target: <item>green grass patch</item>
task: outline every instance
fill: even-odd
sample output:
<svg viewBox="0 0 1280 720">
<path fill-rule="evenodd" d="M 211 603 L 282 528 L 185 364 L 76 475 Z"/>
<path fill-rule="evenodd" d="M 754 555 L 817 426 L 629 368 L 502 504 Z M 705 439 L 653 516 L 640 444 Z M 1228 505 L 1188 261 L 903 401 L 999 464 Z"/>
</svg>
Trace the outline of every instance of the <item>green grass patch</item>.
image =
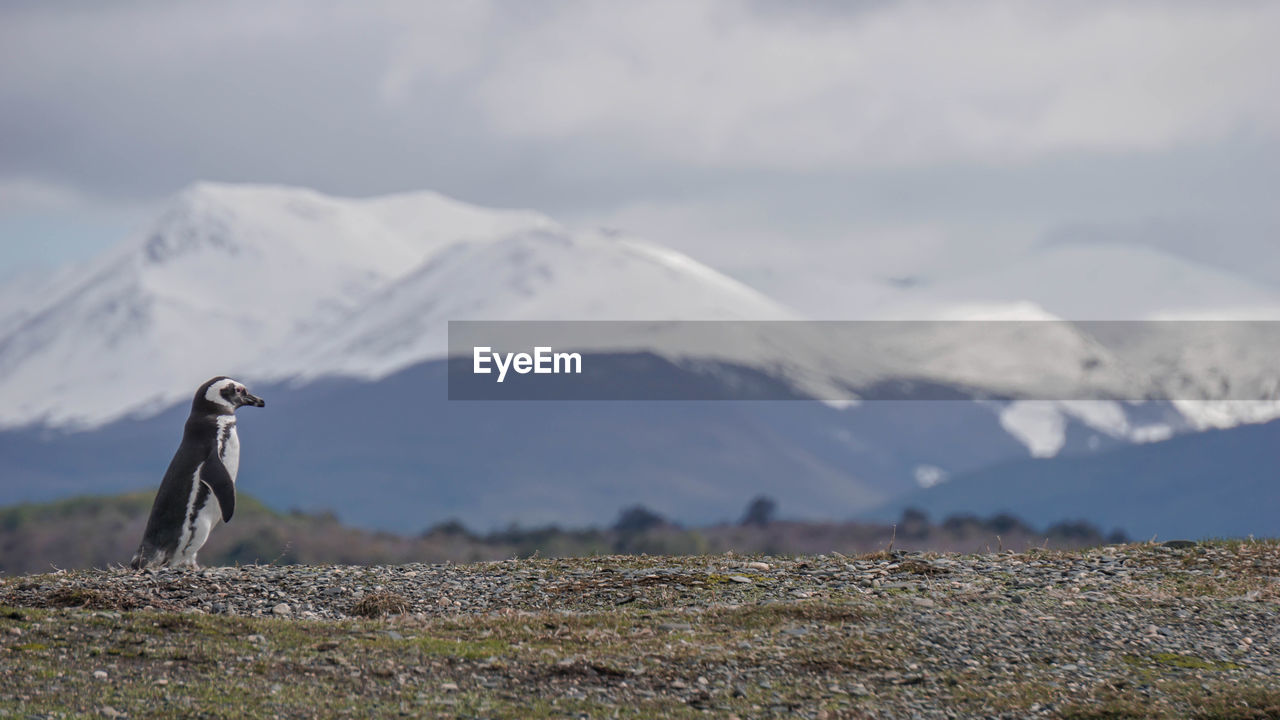
<svg viewBox="0 0 1280 720">
<path fill-rule="evenodd" d="M 35 652 L 47 650 L 48 646 L 41 643 L 26 643 L 13 646 L 13 650 L 24 652 Z"/>
<path fill-rule="evenodd" d="M 1121 658 L 1125 663 L 1136 666 L 1149 666 L 1153 665 L 1184 669 L 1220 671 L 1238 670 L 1242 667 L 1234 663 L 1221 661 L 1204 659 L 1193 656 L 1166 652 L 1160 652 L 1145 656 L 1129 654 L 1125 655 Z"/>
<path fill-rule="evenodd" d="M 512 648 L 510 644 L 500 639 L 494 638 L 479 640 L 460 640 L 445 638 L 423 637 L 412 641 L 413 646 L 428 655 L 469 660 L 483 660 L 510 652 Z"/>
</svg>

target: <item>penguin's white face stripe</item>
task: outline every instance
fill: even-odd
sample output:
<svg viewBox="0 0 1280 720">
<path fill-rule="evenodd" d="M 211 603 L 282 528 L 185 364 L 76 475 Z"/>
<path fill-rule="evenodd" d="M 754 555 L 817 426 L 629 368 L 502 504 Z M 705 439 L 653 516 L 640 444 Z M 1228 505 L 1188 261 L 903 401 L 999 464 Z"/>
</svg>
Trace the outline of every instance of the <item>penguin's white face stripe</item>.
<svg viewBox="0 0 1280 720">
<path fill-rule="evenodd" d="M 231 403 L 222 395 L 222 391 L 229 386 L 235 386 L 239 384 L 235 381 L 230 379 L 224 379 L 212 384 L 205 393 L 205 398 L 214 404 L 232 411 L 235 411 L 235 406 Z"/>
</svg>

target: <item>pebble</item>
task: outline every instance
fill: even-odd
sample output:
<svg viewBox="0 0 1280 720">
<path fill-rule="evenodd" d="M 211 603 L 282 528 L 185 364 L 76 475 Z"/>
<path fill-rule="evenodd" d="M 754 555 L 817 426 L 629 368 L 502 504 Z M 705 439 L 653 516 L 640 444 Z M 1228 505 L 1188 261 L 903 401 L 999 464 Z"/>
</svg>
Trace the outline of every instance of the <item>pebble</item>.
<svg viewBox="0 0 1280 720">
<path fill-rule="evenodd" d="M 1077 609 L 1126 601 L 1134 589 L 1149 586 L 1171 573 L 1201 573 L 1197 577 L 1213 580 L 1202 562 L 1186 566 L 1187 557 L 1208 562 L 1230 551 L 1202 544 L 1177 552 L 1159 545 L 1109 546 L 1104 552 L 1041 552 L 938 556 L 894 550 L 887 558 L 833 555 L 781 560 L 766 558 L 745 562 L 729 556 L 694 558 L 659 558 L 659 565 L 634 567 L 634 557 L 595 558 L 588 565 L 579 560 L 526 560 L 466 565 L 416 564 L 394 567 L 316 566 L 209 568 L 196 572 L 166 569 L 140 574 L 125 570 L 84 571 L 60 576 L 39 587 L 12 584 L 0 588 L 0 602 L 12 606 L 39 604 L 38 596 L 67 587 L 101 590 L 128 595 L 127 609 L 150 607 L 166 613 L 207 606 L 234 615 L 275 615 L 332 620 L 345 618 L 357 599 L 379 587 L 409 600 L 409 614 L 428 616 L 487 613 L 505 608 L 561 608 L 580 611 L 635 603 L 640 607 L 663 595 L 665 604 L 700 606 L 709 599 L 699 588 L 715 587 L 716 602 L 742 602 L 738 593 L 751 593 L 750 602 L 796 601 L 814 597 L 834 600 L 879 594 L 922 610 L 948 610 L 948 593 L 964 593 L 993 601 L 1020 604 L 1052 587 L 1063 594 L 1057 609 Z M 1162 627 L 1177 636 L 1179 623 L 1145 615 L 1134 619 L 1137 628 Z M 1247 586 L 1236 594 L 1266 607 L 1275 604 L 1275 596 Z M 768 566 L 769 577 L 733 572 L 734 567 L 763 573 Z M 1255 572 L 1265 577 L 1280 577 L 1280 567 Z M 708 584 L 708 576 L 723 574 L 725 584 Z M 12 626 L 4 631 L 16 635 L 23 631 Z M 218 603 L 208 602 L 217 586 Z M 1267 633 L 1248 632 L 1256 640 Z"/>
</svg>

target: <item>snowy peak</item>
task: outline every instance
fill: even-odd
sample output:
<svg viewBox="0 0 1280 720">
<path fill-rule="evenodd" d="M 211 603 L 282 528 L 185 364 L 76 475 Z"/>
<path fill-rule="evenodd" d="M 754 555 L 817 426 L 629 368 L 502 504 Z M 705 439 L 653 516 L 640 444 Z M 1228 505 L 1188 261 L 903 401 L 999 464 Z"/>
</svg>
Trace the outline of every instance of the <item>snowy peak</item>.
<svg viewBox="0 0 1280 720">
<path fill-rule="evenodd" d="M 533 211 L 484 208 L 460 202 L 431 191 L 420 191 L 354 201 L 361 210 L 376 218 L 392 232 L 409 240 L 416 248 L 427 253 L 435 253 L 453 243 L 464 242 L 482 243 L 532 229 L 559 230 L 559 224 L 543 214 Z"/>
<path fill-rule="evenodd" d="M 201 184 L 192 187 L 179 194 L 161 215 L 143 242 L 143 256 L 146 262 L 153 265 L 161 265 L 178 258 L 206 251 L 212 251 L 233 256 L 238 255 L 243 249 L 244 238 L 236 238 L 234 232 L 236 213 L 234 205 L 222 196 L 228 194 L 217 186 Z"/>
<path fill-rule="evenodd" d="M 749 319 L 761 320 L 793 318 L 793 314 L 765 296 L 675 251 L 608 233 L 571 234 L 566 232 L 537 231 L 510 235 L 487 245 L 467 244 L 453 246 L 404 281 L 442 296 L 433 313 L 442 319 L 706 320 Z"/>
<path fill-rule="evenodd" d="M 259 339 L 269 341 L 302 326 L 309 326 L 353 307 L 375 290 L 421 260 L 428 253 L 349 201 L 325 197 L 312 191 L 271 187 L 241 187 L 201 184 L 182 193 L 145 238 L 139 253 L 142 262 L 140 282 L 149 292 L 175 306 L 185 305 L 196 311 L 215 316 L 237 315 L 270 328 L 271 334 Z"/>
<path fill-rule="evenodd" d="M 536 230 L 517 233 L 486 243 L 460 243 L 443 250 L 412 273 L 388 287 L 333 329 L 325 329 L 302 340 L 303 346 L 291 355 L 307 358 L 312 367 L 296 369 L 300 375 L 312 377 L 332 371 L 366 377 L 379 377 L 416 362 L 445 355 L 447 324 L 449 320 L 767 320 L 796 319 L 792 312 L 752 289 L 672 250 L 606 233 L 572 234 L 562 230 Z"/>
<path fill-rule="evenodd" d="M 205 182 L 194 185 L 178 194 L 144 240 L 143 253 L 149 263 L 162 264 L 188 256 L 268 259 L 309 256 L 321 262 L 366 267 L 397 276 L 443 247 L 459 241 L 484 241 L 523 229 L 558 227 L 554 221 L 537 212 L 481 208 L 426 191 L 366 199 L 333 198 L 309 189 L 266 185 L 235 185 Z"/>
<path fill-rule="evenodd" d="M 486 233 L 555 226 L 547 217 L 524 211 L 486 210 L 428 193 L 373 200 L 338 199 L 305 189 L 200 183 L 177 195 L 146 234 L 125 242 L 84 268 L 33 294 L 23 308 L 5 315 L 0 343 L 0 427 L 40 422 L 56 425 L 94 425 L 137 410 L 161 406 L 186 397 L 201 381 L 216 374 L 267 375 L 300 364 L 280 354 L 297 336 L 345 316 L 449 243 L 492 240 Z"/>
</svg>

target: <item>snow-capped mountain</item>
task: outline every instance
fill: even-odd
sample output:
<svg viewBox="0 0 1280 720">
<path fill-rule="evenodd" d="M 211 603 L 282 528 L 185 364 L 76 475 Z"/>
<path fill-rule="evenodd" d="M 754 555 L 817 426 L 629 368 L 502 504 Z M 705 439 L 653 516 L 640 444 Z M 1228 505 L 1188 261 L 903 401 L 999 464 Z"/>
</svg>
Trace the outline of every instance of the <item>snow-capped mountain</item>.
<svg viewBox="0 0 1280 720">
<path fill-rule="evenodd" d="M 94 425 L 133 411 L 157 408 L 186 397 L 201 380 L 218 373 L 267 374 L 293 362 L 281 354 L 295 336 L 336 321 L 446 245 L 473 239 L 483 240 L 518 230 L 552 227 L 554 223 L 538 213 L 479 209 L 429 192 L 371 200 L 338 200 L 305 189 L 199 184 L 179 194 L 149 232 L 122 244 L 95 262 L 59 278 L 3 317 L 6 330 L 0 340 L 0 427 L 39 421 L 51 425 Z"/>
<path fill-rule="evenodd" d="M 42 286 L 11 284 L 0 296 L 0 427 L 34 423 L 86 427 L 184 400 L 192 388 L 212 374 L 233 373 L 251 379 L 308 381 L 333 374 L 373 380 L 444 353 L 448 320 L 799 320 L 781 304 L 673 250 L 616 234 L 571 232 L 537 212 L 483 209 L 427 192 L 359 200 L 333 198 L 305 189 L 203 183 L 180 193 L 149 231 L 85 266 L 62 272 Z M 994 323 L 978 326 L 953 321 L 1108 317 L 1127 282 L 1141 303 L 1126 306 L 1138 317 L 1209 311 L 1266 313 L 1280 305 L 1275 292 L 1146 248 L 1065 245 L 1045 247 L 976 278 L 927 285 L 892 316 L 918 318 L 923 307 L 942 323 L 886 323 L 875 329 L 796 324 L 783 331 L 732 327 L 733 337 L 690 333 L 648 339 L 669 357 L 706 355 L 759 368 L 822 400 L 850 400 L 866 389 L 897 380 L 923 381 L 1011 396 L 1069 397 L 1082 383 L 1109 397 L 1158 396 L 1176 386 L 1178 399 L 1226 400 L 1280 386 L 1270 366 L 1270 344 L 1249 356 L 1219 357 L 1224 347 L 1253 341 L 1226 325 L 1229 344 L 1171 342 L 1165 337 L 1105 337 L 1068 323 Z M 1277 410 L 1248 404 L 1180 405 L 1182 417 L 1141 418 L 1120 404 L 1013 404 L 997 407 L 1006 429 L 1041 456 L 1057 452 L 1072 421 L 1128 442 L 1159 439 L 1184 429 L 1267 419 Z"/>
<path fill-rule="evenodd" d="M 230 373 L 253 379 L 314 378 L 337 374 L 371 379 L 445 353 L 444 336 L 450 319 L 644 319 L 669 320 L 794 319 L 794 314 L 759 293 L 679 253 L 653 244 L 602 233 L 572 234 L 540 213 L 480 208 L 426 192 L 362 200 L 338 199 L 304 189 L 201 183 L 179 194 L 148 232 L 34 292 L 30 283 L 11 286 L 14 299 L 0 320 L 0 427 L 31 423 L 86 428 L 135 412 L 149 412 L 185 399 L 195 385 L 213 374 Z"/>
</svg>

